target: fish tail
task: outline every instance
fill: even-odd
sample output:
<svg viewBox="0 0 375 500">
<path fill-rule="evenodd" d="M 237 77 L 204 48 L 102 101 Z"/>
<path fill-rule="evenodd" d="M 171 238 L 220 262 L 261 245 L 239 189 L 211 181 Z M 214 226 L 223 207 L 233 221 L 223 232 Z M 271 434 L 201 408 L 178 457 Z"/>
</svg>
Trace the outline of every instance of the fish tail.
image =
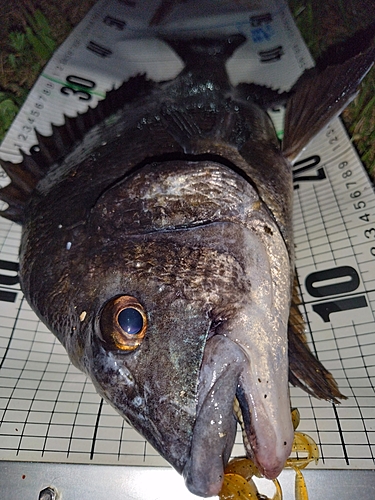
<svg viewBox="0 0 375 500">
<path fill-rule="evenodd" d="M 246 37 L 241 34 L 232 34 L 234 35 L 211 38 L 207 37 L 203 38 L 179 39 L 175 39 L 163 38 L 181 58 L 185 64 L 185 73 L 193 69 L 195 73 L 198 67 L 224 67 L 225 62 L 230 58 L 236 49 L 246 41 Z"/>
<path fill-rule="evenodd" d="M 372 66 L 375 59 L 375 48 L 371 47 L 366 51 L 351 58 L 344 63 L 326 67 L 323 71 L 313 68 L 304 72 L 293 87 L 291 91 L 292 95 L 287 104 L 285 116 L 283 147 L 283 154 L 292 161 L 302 149 L 333 119 L 338 116 L 357 94 L 360 83 Z"/>
</svg>

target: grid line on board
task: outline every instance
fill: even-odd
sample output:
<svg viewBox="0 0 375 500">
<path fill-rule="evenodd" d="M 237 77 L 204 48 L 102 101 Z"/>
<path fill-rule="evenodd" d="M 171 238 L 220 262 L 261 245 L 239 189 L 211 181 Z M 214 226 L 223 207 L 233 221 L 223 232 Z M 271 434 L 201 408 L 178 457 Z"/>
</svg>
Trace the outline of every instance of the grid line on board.
<svg viewBox="0 0 375 500">
<path fill-rule="evenodd" d="M 375 290 L 365 290 L 367 291 L 362 291 L 358 292 L 342 294 L 340 296 L 341 298 L 354 297 L 365 294 L 367 296 L 371 293 L 375 291 Z M 304 300 L 304 302 L 306 305 L 314 303 L 314 304 L 326 301 L 326 299 L 324 298 L 314 298 L 316 299 Z"/>
<path fill-rule="evenodd" d="M 123 420 L 121 424 L 121 428 L 120 433 L 118 444 L 118 445 L 117 457 L 118 461 L 121 455 L 121 444 L 123 440 L 124 430 L 124 425 L 125 421 Z"/>
<path fill-rule="evenodd" d="M 21 433 L 16 453 L 16 456 L 18 456 L 22 448 L 23 441 L 26 437 L 25 430 L 28 423 L 30 413 L 33 406 L 36 400 L 35 397 L 39 390 L 39 388 L 43 380 L 43 375 L 42 375 L 34 392 L 34 394 L 30 400 L 29 409 L 28 407 L 27 413 L 25 417 L 24 425 L 22 427 Z M 53 349 L 53 344 L 51 344 L 51 348 L 49 356 L 49 358 L 47 361 L 47 364 L 51 358 Z M 44 443 L 47 438 L 48 434 L 47 432 L 44 438 Z M 44 451 L 43 447 L 41 451 L 41 456 L 43 456 L 44 452 Z M 26 365 L 29 358 L 26 358 L 25 363 L 25 367 Z M 32 349 L 30 349 L 30 354 L 32 351 Z M 22 371 L 21 374 L 22 376 Z"/>
<path fill-rule="evenodd" d="M 303 308 L 302 309 L 301 313 L 304 319 L 305 323 L 305 335 L 307 334 L 306 330 L 308 330 L 309 338 L 311 342 L 312 346 L 312 351 L 317 358 L 318 359 L 319 359 L 318 352 L 318 350 L 316 346 L 314 337 L 312 334 L 312 332 L 307 311 L 306 304 L 302 299 L 299 305 L 299 308 Z M 303 297 L 302 293 L 302 289 L 299 276 L 298 269 L 296 269 L 295 274 L 295 280 L 297 284 L 297 288 L 299 293 L 299 297 Z"/>
<path fill-rule="evenodd" d="M 315 261 L 314 256 L 311 250 L 311 243 L 309 233 L 307 228 L 305 224 L 303 226 L 305 236 L 308 243 L 308 250 L 309 250 L 312 261 L 315 268 L 316 270 L 316 265 Z M 298 190 L 297 195 L 299 203 L 299 206 L 303 221 L 305 222 L 305 218 L 304 211 L 300 197 L 300 193 Z M 298 245 L 297 247 L 297 256 L 298 254 Z"/>
<path fill-rule="evenodd" d="M 359 404 L 356 392 L 353 388 L 349 377 L 345 376 L 349 387 L 351 391 L 351 396 L 356 401 L 358 410 L 363 428 L 362 430 L 365 434 L 369 452 L 370 452 L 372 461 L 375 463 L 372 447 L 375 443 L 371 442 L 366 425 L 366 420 L 363 416 L 360 403 Z M 346 370 L 345 364 L 341 356 L 339 347 L 336 348 L 339 354 L 339 360 L 343 370 L 346 376 Z M 334 338 L 337 345 L 337 338 L 335 333 L 335 329 L 336 328 L 332 327 L 332 332 L 333 330 Z M 362 357 L 363 366 L 366 368 L 365 359 Z M 374 388 L 370 380 L 369 381 L 370 385 L 373 391 Z M 354 322 L 352 324 L 355 331 L 355 327 Z M 358 342 L 358 338 L 356 334 L 356 338 Z M 337 412 L 336 407 L 335 410 Z M 340 419 L 337 420 L 340 421 Z"/>
<path fill-rule="evenodd" d="M 337 425 L 337 428 L 340 439 L 343 454 L 346 465 L 350 465 L 347 449 L 345 442 L 344 435 L 341 426 L 341 422 L 338 414 L 337 409 L 335 404 L 332 404 L 333 409 Z"/>
<path fill-rule="evenodd" d="M 349 216 L 343 217 L 341 208 L 340 213 L 345 231 L 348 237 L 348 241 L 353 252 L 353 256 L 359 269 L 364 273 L 367 271 L 363 267 L 364 262 L 361 262 L 358 258 L 359 255 L 358 248 L 364 248 L 364 242 L 358 241 L 358 237 L 359 233 L 358 228 L 358 221 L 354 221 L 352 217 L 359 215 L 353 213 L 353 207 Z M 356 192 L 361 194 L 361 201 L 365 203 L 366 210 L 369 210 L 374 203 L 374 189 L 363 169 L 357 168 L 353 176 L 356 186 L 351 189 L 356 189 Z M 338 200 L 338 196 L 348 196 L 347 192 L 343 190 L 343 185 L 339 184 L 337 192 L 335 188 L 332 190 L 336 204 L 340 207 Z M 328 168 L 327 170 L 327 175 L 333 187 L 336 181 Z M 360 163 L 357 155 L 354 149 L 352 151 L 353 160 L 360 166 Z M 351 201 L 355 206 L 355 201 L 359 198 L 352 198 Z M 372 203 L 368 205 L 369 201 L 368 200 L 371 196 Z M 348 136 L 343 128 L 343 133 Z M 367 225 L 372 224 L 369 221 Z M 357 181 L 359 177 L 361 181 Z M 361 227 L 367 227 L 365 225 Z M 364 279 L 363 282 L 367 282 Z"/>
<path fill-rule="evenodd" d="M 13 326 L 10 332 L 9 338 L 0 362 L 0 370 L 1 370 L 9 352 L 12 340 L 14 336 L 16 330 L 16 326 L 21 312 L 23 303 L 24 301 L 24 297 L 22 296 L 20 305 L 15 316 Z M 0 424 L 1 426 L 1 422 L 0 420 Z"/>
<path fill-rule="evenodd" d="M 319 360 L 318 350 L 315 343 L 315 340 L 308 317 L 306 306 L 306 304 L 302 301 L 300 305 L 303 309 L 303 315 L 305 319 L 305 325 L 309 332 L 309 337 L 312 347 L 313 352 Z M 347 453 L 344 440 L 342 433 L 339 419 L 337 414 L 336 409 L 334 404 L 332 404 L 334 414 L 336 421 L 338 433 L 340 437 L 342 452 L 346 465 L 350 465 L 347 458 Z M 316 415 L 314 409 L 312 412 L 312 416 L 315 427 L 314 429 L 317 435 L 317 443 L 320 449 L 320 456 L 325 457 L 324 446 L 321 439 L 321 435 L 319 431 L 318 418 L 317 420 Z M 296 275 L 297 287 L 299 291 L 300 297 L 302 297 L 302 292 L 300 283 L 298 275 L 298 271 L 296 271 Z M 311 409 L 313 409 L 312 399 L 309 395 L 306 399 L 310 402 Z M 293 404 L 293 396 L 292 398 L 292 406 Z M 325 463 L 325 460 L 322 462 Z"/>
<path fill-rule="evenodd" d="M 90 460 L 92 460 L 94 456 L 96 440 L 100 421 L 103 405 L 104 400 L 102 399 L 101 398 L 98 410 L 95 424 L 94 429 L 90 454 Z"/>
<path fill-rule="evenodd" d="M 1 240 L 0 253 L 3 253 L 3 249 L 6 242 L 10 240 L 9 239 L 11 236 L 13 223 L 9 223 L 9 225 L 4 225 L 0 232 L 1 237 L 0 242 Z"/>
<path fill-rule="evenodd" d="M 310 199 L 305 192 L 302 195 L 298 190 L 297 194 L 298 206 L 302 218 L 303 236 L 301 237 L 301 230 L 295 229 L 297 267 L 300 269 L 304 267 L 311 267 L 311 262 L 317 270 L 318 264 L 327 263 L 337 263 L 337 259 L 335 255 L 335 251 L 332 247 L 332 243 L 330 239 L 330 229 L 334 229 L 333 233 L 342 235 L 342 229 L 346 230 L 343 218 L 336 198 L 334 198 L 334 207 L 331 212 L 332 214 L 339 215 L 341 219 L 341 223 L 336 221 L 334 225 L 328 226 L 326 220 L 326 212 L 322 212 L 321 195 L 322 188 L 318 190 L 313 184 L 312 186 Z M 301 260 L 300 243 L 301 240 L 307 243 L 306 251 L 308 251 L 311 261 L 305 256 Z M 328 194 L 332 205 L 333 190 L 332 185 L 327 185 L 324 189 Z M 311 222 L 307 216 L 307 211 L 312 212 L 311 218 L 313 222 Z M 316 247 L 315 243 L 319 237 L 319 242 Z M 323 259 L 319 256 L 326 257 Z M 302 262 L 306 259 L 306 263 Z"/>
<path fill-rule="evenodd" d="M 66 452 L 66 456 L 68 459 L 71 452 L 71 451 L 73 440 L 74 432 L 76 425 L 78 414 L 78 410 L 82 401 L 83 396 L 87 382 L 87 379 L 85 379 L 82 389 L 79 392 L 79 398 L 77 402 L 77 405 L 74 412 L 73 413 L 73 418 L 71 423 L 67 424 L 68 426 L 69 424 L 70 430 L 69 439 Z M 91 424 L 90 427 L 91 429 Z"/>
<path fill-rule="evenodd" d="M 345 230 L 345 232 L 347 236 L 347 240 L 350 244 L 350 247 L 356 260 L 358 266 L 358 264 L 359 264 L 356 258 L 355 251 L 355 246 L 356 246 L 352 241 L 352 237 L 349 232 L 346 221 L 342 214 L 341 210 L 339 209 L 338 211 L 340 215 L 341 221 L 342 224 Z M 337 196 L 335 191 L 332 187 L 332 195 L 333 195 L 336 206 L 339 207 Z M 328 168 L 327 171 L 327 175 L 329 178 L 330 173 Z M 332 182 L 331 178 L 330 181 Z"/>
<path fill-rule="evenodd" d="M 5 407 L 3 411 L 3 414 L 0 420 L 0 428 L 3 423 L 10 404 L 11 404 L 13 395 L 17 388 L 17 382 L 21 379 L 29 358 L 30 358 L 32 351 L 32 347 L 36 334 L 35 330 L 31 343 L 30 349 L 26 351 L 26 356 L 23 365 L 20 369 L 19 374 L 17 374 L 16 383 L 13 388 Z M 9 359 L 7 355 L 10 351 L 10 347 L 14 338 L 16 330 L 16 326 L 22 311 L 22 307 L 20 307 L 17 312 L 17 315 L 9 338 L 9 342 L 6 348 L 6 351 L 3 358 L 0 367 L 0 371 L 4 365 Z M 23 297 L 21 300 L 21 306 L 23 303 Z"/>
<path fill-rule="evenodd" d="M 330 239 L 330 236 L 327 230 L 327 225 L 325 220 L 325 216 L 323 218 L 322 205 L 319 199 L 319 193 L 316 189 L 314 185 L 312 187 L 319 209 L 319 216 L 321 220 L 322 226 L 324 229 L 325 234 L 326 232 L 326 239 L 328 243 L 330 252 L 330 255 L 335 265 L 336 265 L 336 261 L 332 247 Z M 314 245 L 314 250 L 316 250 L 316 248 Z M 335 213 L 336 215 L 336 210 Z M 315 253 L 317 256 L 316 252 Z"/>
<path fill-rule="evenodd" d="M 367 377 L 368 384 L 370 387 L 374 395 L 375 395 L 375 387 L 373 383 L 372 379 L 369 373 L 367 364 L 366 359 L 366 357 L 370 356 L 370 354 L 365 355 L 362 348 L 371 346 L 374 347 L 374 343 L 373 342 L 369 343 L 361 343 L 359 339 L 360 339 L 359 335 L 358 335 L 356 323 L 352 322 L 353 329 L 355 333 L 355 340 L 356 340 L 362 361 L 363 366 L 365 370 Z M 375 419 L 375 415 L 374 413 L 374 417 Z"/>
<path fill-rule="evenodd" d="M 50 412 L 49 420 L 46 427 L 46 433 L 42 447 L 41 456 L 43 457 L 45 453 L 47 445 L 47 442 L 50 434 L 50 430 L 55 413 L 58 400 L 61 393 L 64 382 L 66 379 L 69 369 L 69 364 L 67 364 L 65 372 L 63 372 L 63 376 L 60 384 L 59 387 L 55 388 L 56 392 L 56 395 L 55 400 L 51 409 Z M 49 361 L 48 360 L 47 367 L 49 363 Z"/>
<path fill-rule="evenodd" d="M 307 246 L 316 269 L 316 262 L 315 257 L 318 252 L 312 251 L 317 248 L 321 248 L 326 243 L 322 243 L 319 245 L 315 245 L 315 241 L 313 240 L 311 235 L 312 231 L 309 231 L 312 225 L 316 234 L 320 233 L 320 222 L 311 224 L 308 228 L 306 227 L 307 223 L 304 214 L 304 208 L 301 203 L 302 201 L 299 191 L 297 195 L 299 202 L 300 216 L 298 219 L 298 224 L 301 225 L 301 230 L 304 236 L 302 241 L 307 241 Z M 318 350 L 317 346 L 320 341 L 315 339 L 315 337 L 312 333 L 311 327 L 308 319 L 308 315 L 306 307 L 308 303 L 324 302 L 325 298 L 319 299 L 311 300 L 302 301 L 302 306 L 304 309 L 304 315 L 307 321 L 307 326 L 309 330 L 311 343 L 316 353 L 321 351 L 321 346 Z M 340 419 L 335 407 L 333 408 L 337 425 L 341 435 L 340 438 L 343 455 L 345 462 L 348 463 L 348 454 L 346 445 L 344 435 L 341 429 Z M 326 219 L 323 218 L 321 212 L 320 212 L 325 228 L 325 233 L 329 241 L 331 253 L 333 254 L 332 242 L 330 240 L 331 233 L 341 234 L 343 233 L 342 229 L 333 231 L 329 231 L 329 229 L 325 223 Z M 313 420 L 315 423 L 318 440 L 320 443 L 321 456 L 325 457 L 324 448 L 321 443 L 321 439 L 318 426 L 317 424 L 315 412 L 313 414 Z M 336 361 L 337 357 L 338 346 L 331 351 L 333 352 L 332 361 Z M 313 199 L 318 200 L 317 191 L 313 185 Z M 297 249 L 297 255 L 298 257 L 298 252 L 301 248 L 300 242 L 301 240 L 301 236 L 298 240 Z M 306 267 L 311 268 L 311 263 L 309 262 Z M 299 261 L 298 263 L 298 269 L 302 268 Z M 323 262 L 330 262 L 329 257 Z M 302 291 L 300 289 L 300 296 L 303 297 Z M 312 241 L 315 247 L 316 248 L 312 249 Z M 339 380 L 338 376 L 334 374 L 337 380 Z M 337 210 L 336 212 L 335 217 L 337 220 Z M 347 377 L 345 375 L 344 380 L 346 381 Z M 302 200 L 306 200 L 305 195 Z M 367 325 L 372 327 L 372 323 Z M 340 210 L 340 214 L 343 220 L 343 218 Z M 319 206 L 323 206 L 321 202 Z M 337 204 L 337 198 L 336 200 L 336 206 Z M 347 295 L 342 296 L 346 297 Z"/>
<path fill-rule="evenodd" d="M 135 464 L 144 463 L 146 454 L 147 465 L 165 465 L 165 461 L 158 456 L 155 451 L 149 448 L 145 452 L 145 441 L 118 416 L 107 404 L 102 402 L 102 417 L 95 428 L 92 416 L 97 415 L 100 399 L 91 384 L 84 375 L 72 366 L 63 348 L 38 320 L 28 322 L 29 328 L 16 329 L 19 323 L 30 317 L 27 303 L 23 302 L 23 307 L 19 309 L 19 322 L 16 326 L 0 376 L 0 396 L 1 406 L 4 410 L 2 417 L 3 425 L 0 429 L 0 456 L 9 459 L 17 458 L 24 460 L 30 458 L 35 460 L 35 453 L 40 459 L 80 462 L 90 460 L 101 463 L 113 462 L 113 456 L 116 461 Z M 117 424 L 111 425 L 104 421 L 115 418 Z M 19 393 L 21 389 L 28 392 L 26 399 Z M 24 409 L 22 414 L 14 411 L 13 407 Z M 120 440 L 117 430 L 114 434 L 112 429 L 121 429 Z M 92 433 L 96 429 L 94 439 Z M 28 363 L 33 363 L 31 369 Z M 17 442 L 14 446 L 14 437 Z"/>
<path fill-rule="evenodd" d="M 317 437 L 317 443 L 319 447 L 320 452 L 319 455 L 319 459 L 322 460 L 323 465 L 325 462 L 325 452 L 324 447 L 322 443 L 321 435 L 315 410 L 313 403 L 312 405 L 311 397 L 312 396 L 308 395 L 308 400 L 310 403 L 312 416 L 312 420 L 314 424 L 314 429 L 316 433 Z"/>
</svg>

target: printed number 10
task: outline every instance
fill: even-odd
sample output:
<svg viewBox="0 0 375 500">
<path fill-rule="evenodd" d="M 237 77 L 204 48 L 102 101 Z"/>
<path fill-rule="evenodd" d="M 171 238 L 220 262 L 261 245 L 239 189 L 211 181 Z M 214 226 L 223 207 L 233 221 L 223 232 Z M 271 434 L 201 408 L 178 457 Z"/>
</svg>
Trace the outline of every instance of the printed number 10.
<svg viewBox="0 0 375 500">
<path fill-rule="evenodd" d="M 309 294 L 314 297 L 325 297 L 349 293 L 357 289 L 360 283 L 360 279 L 356 270 L 350 266 L 341 266 L 339 267 L 325 270 L 312 273 L 308 275 L 305 281 L 306 288 Z M 368 306 L 365 296 L 361 296 L 351 297 L 343 299 L 335 299 L 327 302 L 323 302 L 313 305 L 312 309 L 321 317 L 324 322 L 330 322 L 330 314 L 337 312 L 366 307 Z M 322 282 L 328 282 L 332 279 L 332 283 L 318 285 Z M 345 281 L 341 280 L 346 277 Z"/>
<path fill-rule="evenodd" d="M 14 286 L 19 283 L 18 272 L 19 267 L 18 263 L 0 260 L 0 271 L 4 270 L 11 274 L 0 274 L 0 285 L 4 285 L 7 287 Z M 0 301 L 5 302 L 15 302 L 17 297 L 17 292 L 6 290 L 0 289 Z"/>
</svg>

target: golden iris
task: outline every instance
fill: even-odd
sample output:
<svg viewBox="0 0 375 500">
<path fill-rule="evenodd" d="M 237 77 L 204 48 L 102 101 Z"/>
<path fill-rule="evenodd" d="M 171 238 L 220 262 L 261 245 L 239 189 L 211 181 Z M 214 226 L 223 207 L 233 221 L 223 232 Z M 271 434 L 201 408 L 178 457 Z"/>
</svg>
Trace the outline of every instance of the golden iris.
<svg viewBox="0 0 375 500">
<path fill-rule="evenodd" d="M 111 345 L 115 348 L 122 350 L 129 351 L 135 350 L 141 343 L 145 335 L 147 328 L 147 317 L 143 307 L 136 298 L 132 296 L 125 295 L 116 297 L 108 302 L 104 307 L 101 316 L 100 322 L 101 334 L 103 340 Z"/>
</svg>

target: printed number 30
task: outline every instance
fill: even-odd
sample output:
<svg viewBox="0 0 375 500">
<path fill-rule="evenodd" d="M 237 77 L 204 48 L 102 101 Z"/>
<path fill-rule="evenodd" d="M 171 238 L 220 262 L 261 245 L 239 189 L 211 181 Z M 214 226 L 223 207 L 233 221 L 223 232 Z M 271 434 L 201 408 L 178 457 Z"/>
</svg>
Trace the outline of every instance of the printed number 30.
<svg viewBox="0 0 375 500">
<path fill-rule="evenodd" d="M 61 88 L 61 93 L 65 95 L 76 95 L 81 100 L 90 100 L 92 97 L 91 93 L 93 89 L 94 89 L 96 85 L 94 81 L 90 80 L 74 75 L 68 75 L 66 79 L 67 85 Z"/>
</svg>

